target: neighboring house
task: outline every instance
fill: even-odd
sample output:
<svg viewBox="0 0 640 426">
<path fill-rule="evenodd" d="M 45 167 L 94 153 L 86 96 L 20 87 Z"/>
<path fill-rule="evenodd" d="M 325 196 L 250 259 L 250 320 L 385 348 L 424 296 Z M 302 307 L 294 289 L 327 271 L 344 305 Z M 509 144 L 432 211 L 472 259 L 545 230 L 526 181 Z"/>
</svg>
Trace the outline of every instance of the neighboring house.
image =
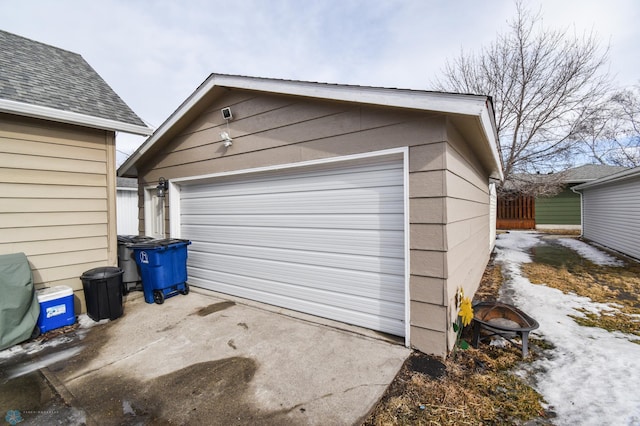
<svg viewBox="0 0 640 426">
<path fill-rule="evenodd" d="M 79 313 L 85 310 L 80 275 L 90 268 L 117 264 L 116 219 L 115 132 L 149 135 L 151 131 L 85 61 L 80 55 L 5 32 L 0 30 L 0 254 L 24 252 L 29 259 L 37 288 L 61 285 L 71 286 L 76 294 L 76 308 Z"/>
<path fill-rule="evenodd" d="M 191 240 L 188 261 L 190 285 L 247 298 L 404 337 L 406 343 L 425 352 L 443 355 L 454 345 L 455 337 L 451 324 L 456 320 L 455 295 L 459 286 L 471 297 L 477 288 L 490 255 L 490 178 L 501 178 L 492 105 L 489 97 L 220 75 L 211 75 L 119 169 L 119 176 L 137 176 L 141 187 L 142 226 L 147 235 L 158 233 Z M 156 198 L 156 187 L 161 177 L 169 181 L 166 201 Z"/>
<path fill-rule="evenodd" d="M 138 216 L 139 212 L 138 205 L 138 185 L 136 179 L 117 177 L 117 195 L 116 199 L 117 209 L 117 235 L 138 235 Z"/>
<path fill-rule="evenodd" d="M 573 187 L 573 189 L 582 195 L 582 204 L 583 224 L 582 237 L 632 257 L 640 261 L 640 167 L 636 167 L 590 182 Z"/>
<path fill-rule="evenodd" d="M 538 197 L 535 201 L 535 223 L 536 229 L 581 229 L 581 216 L 580 195 L 570 190 L 573 186 L 598 179 L 625 170 L 625 167 L 603 165 L 587 164 L 567 170 L 563 179 L 564 185 L 561 191 L 557 194 L 551 197 Z"/>
<path fill-rule="evenodd" d="M 552 196 L 542 196 L 536 197 L 520 194 L 515 189 L 500 196 L 498 200 L 498 208 L 497 227 L 501 229 L 550 229 L 581 230 L 580 196 L 572 191 L 571 187 L 622 171 L 627 168 L 615 166 L 587 164 L 564 171 L 560 176 L 554 175 L 553 179 L 561 179 L 562 187 L 559 193 Z M 550 176 L 546 175 L 530 175 L 534 182 L 541 181 Z"/>
</svg>

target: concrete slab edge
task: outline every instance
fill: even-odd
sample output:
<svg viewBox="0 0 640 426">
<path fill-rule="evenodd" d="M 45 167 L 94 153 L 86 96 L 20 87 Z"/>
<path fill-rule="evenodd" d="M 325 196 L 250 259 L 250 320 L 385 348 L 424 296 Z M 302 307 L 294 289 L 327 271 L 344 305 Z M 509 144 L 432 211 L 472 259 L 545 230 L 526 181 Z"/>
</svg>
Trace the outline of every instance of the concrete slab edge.
<svg viewBox="0 0 640 426">
<path fill-rule="evenodd" d="M 61 398 L 66 405 L 77 408 L 82 409 L 85 415 L 87 426 L 98 426 L 99 424 L 79 403 L 75 397 L 59 379 L 50 371 L 48 367 L 44 367 L 39 370 L 41 372 L 48 383 Z"/>
</svg>

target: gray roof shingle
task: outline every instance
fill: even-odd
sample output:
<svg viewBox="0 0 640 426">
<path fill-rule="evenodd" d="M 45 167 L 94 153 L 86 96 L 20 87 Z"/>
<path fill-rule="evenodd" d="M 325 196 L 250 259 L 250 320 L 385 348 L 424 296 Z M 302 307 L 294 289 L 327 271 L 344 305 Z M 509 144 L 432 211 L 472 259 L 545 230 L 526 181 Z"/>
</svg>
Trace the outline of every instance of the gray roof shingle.
<svg viewBox="0 0 640 426">
<path fill-rule="evenodd" d="M 565 172 L 566 174 L 564 181 L 569 183 L 578 182 L 584 182 L 594 180 L 620 172 L 627 169 L 626 167 L 595 164 L 586 164 L 584 165 L 569 169 Z"/>
<path fill-rule="evenodd" d="M 0 30 L 0 99 L 13 101 L 107 119 L 138 126 L 147 126 L 82 57 L 78 54 L 38 42 Z"/>
</svg>

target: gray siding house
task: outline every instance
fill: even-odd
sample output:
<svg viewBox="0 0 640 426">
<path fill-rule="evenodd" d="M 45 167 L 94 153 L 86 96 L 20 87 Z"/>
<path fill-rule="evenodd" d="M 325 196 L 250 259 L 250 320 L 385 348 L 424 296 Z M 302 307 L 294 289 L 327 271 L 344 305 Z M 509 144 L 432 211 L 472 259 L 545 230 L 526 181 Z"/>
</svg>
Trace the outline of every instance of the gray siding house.
<svg viewBox="0 0 640 426">
<path fill-rule="evenodd" d="M 208 78 L 119 169 L 119 175 L 139 178 L 140 231 L 148 235 L 164 235 L 191 240 L 188 263 L 190 285 L 405 337 L 406 344 L 428 353 L 443 355 L 454 345 L 455 335 L 451 326 L 457 315 L 454 301 L 457 288 L 472 296 L 478 286 L 492 246 L 490 179 L 501 179 L 492 106 L 489 97 L 267 79 L 214 74 Z M 160 181 L 168 181 L 168 197 L 158 198 L 155 190 Z"/>
<path fill-rule="evenodd" d="M 598 180 L 573 187 L 574 191 L 579 192 L 582 196 L 583 237 L 632 257 L 640 260 L 640 166 Z"/>
</svg>

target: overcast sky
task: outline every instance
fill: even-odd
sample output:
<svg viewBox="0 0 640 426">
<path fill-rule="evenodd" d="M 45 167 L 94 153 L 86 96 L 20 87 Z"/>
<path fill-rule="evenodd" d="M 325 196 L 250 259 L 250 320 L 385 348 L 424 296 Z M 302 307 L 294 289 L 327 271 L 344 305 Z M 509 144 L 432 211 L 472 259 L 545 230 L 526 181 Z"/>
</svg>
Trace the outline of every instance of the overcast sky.
<svg viewBox="0 0 640 426">
<path fill-rule="evenodd" d="M 225 0 L 136 1 L 132 0 L 0 0 L 0 29 L 81 54 L 142 119 L 154 128 L 158 127 L 210 73 L 219 73 L 337 83 L 418 89 L 430 89 L 447 58 L 455 57 L 462 50 L 472 52 L 491 42 L 498 32 L 504 31 L 515 12 L 514 0 Z M 579 34 L 594 30 L 601 39 L 603 46 L 610 45 L 610 69 L 621 86 L 640 83 L 640 0 L 531 0 L 524 2 L 534 10 L 542 9 L 545 26 L 568 29 Z M 145 139 L 118 135 L 118 149 L 129 152 Z"/>
</svg>

